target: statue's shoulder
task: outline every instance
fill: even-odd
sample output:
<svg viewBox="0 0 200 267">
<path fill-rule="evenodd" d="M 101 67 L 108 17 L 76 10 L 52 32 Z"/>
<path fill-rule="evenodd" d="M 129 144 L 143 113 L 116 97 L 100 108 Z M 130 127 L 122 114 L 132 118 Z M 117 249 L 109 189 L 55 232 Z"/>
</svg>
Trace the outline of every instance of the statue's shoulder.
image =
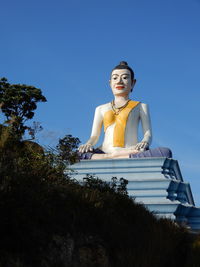
<svg viewBox="0 0 200 267">
<path fill-rule="evenodd" d="M 103 104 L 96 107 L 97 112 L 99 109 L 99 111 L 103 111 L 107 110 L 111 108 L 111 103 L 110 102 Z"/>
<path fill-rule="evenodd" d="M 148 104 L 138 101 L 134 100 L 131 100 L 133 107 L 135 107 L 134 110 L 141 112 L 139 113 L 148 112 L 148 108 L 149 110 L 148 105 Z"/>
<path fill-rule="evenodd" d="M 141 102 L 140 102 L 138 106 L 139 106 L 140 115 L 141 114 L 149 114 L 149 108 L 148 104 Z"/>
<path fill-rule="evenodd" d="M 138 105 L 148 105 L 138 100 L 133 100 L 132 98 L 130 101 L 134 103 L 138 103 Z"/>
<path fill-rule="evenodd" d="M 137 102 L 139 107 L 142 107 L 140 108 L 144 107 L 148 107 L 148 104 L 138 101 L 132 100 L 132 102 Z"/>
<path fill-rule="evenodd" d="M 148 104 L 141 102 L 140 101 L 140 106 L 146 108 L 148 107 Z"/>
</svg>

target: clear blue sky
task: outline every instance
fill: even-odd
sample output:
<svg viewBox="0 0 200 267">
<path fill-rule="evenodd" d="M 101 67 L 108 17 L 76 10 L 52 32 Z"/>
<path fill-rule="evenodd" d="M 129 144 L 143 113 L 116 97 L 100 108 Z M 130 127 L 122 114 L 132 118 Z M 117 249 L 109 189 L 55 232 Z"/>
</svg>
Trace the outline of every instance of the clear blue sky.
<svg viewBox="0 0 200 267">
<path fill-rule="evenodd" d="M 18 0 L 2 0 L 0 10 L 0 26 L 1 30 L 0 47 L 0 77 L 6 76 L 10 83 L 24 83 L 41 88 L 49 102 L 39 104 L 34 120 L 41 122 L 44 128 L 38 139 L 41 144 L 54 145 L 58 139 L 66 134 L 71 134 L 80 138 L 82 142 L 86 141 L 90 134 L 94 110 L 97 105 L 112 101 L 112 95 L 108 83 L 111 69 L 122 60 L 126 60 L 134 69 L 137 81 L 132 98 L 149 104 L 150 108 L 153 130 L 153 140 L 152 147 L 161 146 L 170 147 L 181 168 L 184 179 L 191 184 L 196 203 L 200 206 L 200 119 L 200 109 L 199 105 L 200 95 L 200 0 L 170 0 L 166 1 L 156 0 L 114 0 L 83 0 L 36 0 L 32 1 Z"/>
</svg>

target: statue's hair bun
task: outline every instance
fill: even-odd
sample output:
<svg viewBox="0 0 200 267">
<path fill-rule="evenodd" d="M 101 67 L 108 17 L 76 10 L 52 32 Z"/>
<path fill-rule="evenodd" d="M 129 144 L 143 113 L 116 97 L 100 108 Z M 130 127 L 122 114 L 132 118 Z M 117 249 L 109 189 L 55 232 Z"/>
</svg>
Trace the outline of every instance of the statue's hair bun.
<svg viewBox="0 0 200 267">
<path fill-rule="evenodd" d="M 121 61 L 119 65 L 129 66 L 127 65 L 129 64 L 125 61 Z"/>
</svg>

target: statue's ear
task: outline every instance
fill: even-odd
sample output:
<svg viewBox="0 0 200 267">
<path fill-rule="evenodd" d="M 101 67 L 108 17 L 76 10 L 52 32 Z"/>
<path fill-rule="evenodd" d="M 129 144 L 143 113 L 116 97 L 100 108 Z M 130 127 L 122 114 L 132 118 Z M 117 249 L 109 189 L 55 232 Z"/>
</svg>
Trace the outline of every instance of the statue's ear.
<svg viewBox="0 0 200 267">
<path fill-rule="evenodd" d="M 136 79 L 133 79 L 132 83 L 132 87 L 134 87 L 136 83 Z"/>
<path fill-rule="evenodd" d="M 135 78 L 132 82 L 132 87 L 131 92 L 132 92 L 134 87 L 136 83 L 136 79 Z"/>
</svg>

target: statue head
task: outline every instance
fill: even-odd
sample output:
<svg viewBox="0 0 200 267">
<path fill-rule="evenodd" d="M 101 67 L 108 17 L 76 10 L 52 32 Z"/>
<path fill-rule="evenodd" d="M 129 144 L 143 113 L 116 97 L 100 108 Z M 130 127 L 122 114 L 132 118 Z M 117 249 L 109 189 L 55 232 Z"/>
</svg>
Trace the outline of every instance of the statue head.
<svg viewBox="0 0 200 267">
<path fill-rule="evenodd" d="M 123 61 L 113 69 L 111 75 L 110 85 L 112 89 L 114 95 L 127 95 L 131 92 L 132 92 L 134 86 L 136 82 L 136 81 L 134 78 L 134 73 L 132 69 L 128 66 L 127 62 Z"/>
</svg>

